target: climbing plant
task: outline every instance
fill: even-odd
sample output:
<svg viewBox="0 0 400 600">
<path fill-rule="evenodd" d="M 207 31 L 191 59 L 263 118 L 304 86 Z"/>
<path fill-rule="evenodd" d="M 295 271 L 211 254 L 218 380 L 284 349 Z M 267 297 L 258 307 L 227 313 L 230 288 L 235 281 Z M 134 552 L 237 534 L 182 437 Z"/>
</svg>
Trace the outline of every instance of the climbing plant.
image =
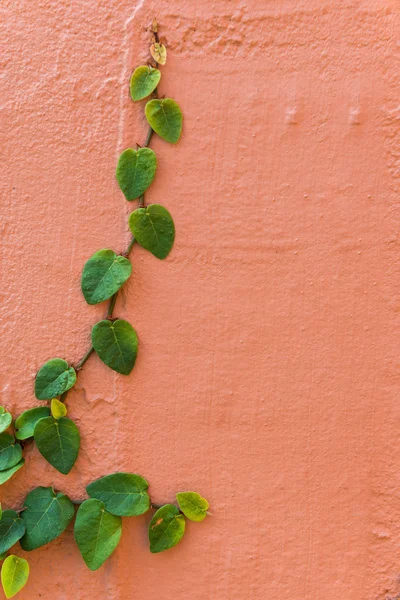
<svg viewBox="0 0 400 600">
<path fill-rule="evenodd" d="M 119 254 L 110 249 L 101 249 L 88 259 L 82 270 L 81 287 L 84 299 L 90 306 L 109 300 L 105 318 L 92 326 L 90 347 L 83 357 L 74 365 L 59 357 L 48 360 L 39 370 L 35 379 L 34 392 L 37 399 L 47 404 L 24 411 L 14 422 L 11 413 L 0 406 L 0 484 L 6 483 L 24 464 L 23 445 L 33 440 L 41 455 L 60 473 L 67 475 L 76 463 L 80 447 L 80 434 L 76 423 L 68 417 L 66 402 L 68 391 L 74 387 L 80 372 L 93 352 L 111 369 L 127 377 L 134 367 L 139 345 L 137 333 L 130 323 L 113 315 L 118 292 L 131 275 L 132 266 L 129 258 L 134 245 L 138 244 L 158 259 L 166 259 L 174 244 L 175 230 L 173 218 L 166 208 L 158 204 L 145 205 L 145 193 L 155 178 L 157 169 L 157 156 L 149 146 L 154 132 L 166 142 L 176 144 L 181 137 L 183 116 L 179 106 L 172 98 L 159 98 L 157 90 L 161 77 L 159 66 L 166 64 L 167 52 L 165 46 L 159 39 L 156 21 L 151 26 L 152 40 L 150 52 L 156 66 L 149 64 L 137 67 L 130 78 L 130 95 L 134 103 L 146 99 L 144 110 L 149 126 L 144 145 L 124 150 L 119 158 L 116 170 L 116 181 L 128 202 L 138 201 L 130 215 L 128 225 L 133 236 L 125 253 Z M 28 493 L 20 510 L 0 510 L 0 541 L 1 581 L 6 598 L 14 596 L 23 588 L 29 578 L 29 565 L 26 559 L 8 553 L 17 542 L 24 551 L 31 551 L 49 543 L 63 533 L 74 518 L 74 537 L 82 557 L 89 569 L 98 570 L 118 545 L 122 531 L 122 517 L 134 517 L 153 510 L 148 532 L 151 553 L 162 552 L 176 545 L 184 536 L 186 519 L 200 523 L 208 513 L 208 502 L 196 492 L 178 492 L 175 504 L 155 505 L 151 501 L 148 491 L 148 482 L 138 474 L 118 472 L 97 479 L 86 487 L 87 499 L 75 503 L 65 494 L 50 487 L 37 487 Z"/>
</svg>

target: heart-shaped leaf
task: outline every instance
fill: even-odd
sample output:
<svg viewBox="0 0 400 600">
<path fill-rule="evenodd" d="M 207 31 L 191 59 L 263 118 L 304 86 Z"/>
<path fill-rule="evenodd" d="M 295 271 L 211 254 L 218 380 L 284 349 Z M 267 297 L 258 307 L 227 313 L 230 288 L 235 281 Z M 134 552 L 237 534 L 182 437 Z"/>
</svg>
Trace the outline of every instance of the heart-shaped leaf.
<svg viewBox="0 0 400 600">
<path fill-rule="evenodd" d="M 12 420 L 12 415 L 8 412 L 6 411 L 4 407 L 0 406 L 0 433 L 4 432 L 11 424 Z"/>
<path fill-rule="evenodd" d="M 58 537 L 66 528 L 74 516 L 74 506 L 70 499 L 65 495 L 60 493 L 56 493 L 52 487 L 38 487 L 31 491 L 26 497 L 24 503 L 26 509 L 21 513 L 21 517 L 25 523 L 26 529 L 25 535 L 21 538 L 20 543 L 22 548 L 27 551 L 33 550 L 50 542 Z"/>
<path fill-rule="evenodd" d="M 197 522 L 201 522 L 205 519 L 209 505 L 206 499 L 199 494 L 195 492 L 181 492 L 176 494 L 177 501 L 180 508 L 183 513 L 189 520 Z"/>
<path fill-rule="evenodd" d="M 136 360 L 138 348 L 138 339 L 135 330 L 127 321 L 121 320 L 109 321 L 111 320 L 102 320 L 95 325 L 92 330 L 92 343 L 95 350 L 99 357 L 107 366 L 121 374 L 128 375 L 132 370 Z"/>
<path fill-rule="evenodd" d="M 14 437 L 7 433 L 2 433 L 0 436 L 0 471 L 4 471 L 9 469 L 13 467 L 21 460 L 22 456 L 22 449 L 20 445 L 15 443 Z"/>
<path fill-rule="evenodd" d="M 161 78 L 161 71 L 150 66 L 141 66 L 136 68 L 131 77 L 130 84 L 130 90 L 132 101 L 138 101 L 143 99 L 150 95 L 156 88 Z"/>
<path fill-rule="evenodd" d="M 182 539 L 185 531 L 185 521 L 184 517 L 176 506 L 168 504 L 157 510 L 152 519 L 149 526 L 149 530 L 150 552 L 157 553 L 173 547 Z"/>
<path fill-rule="evenodd" d="M 78 456 L 80 445 L 80 433 L 75 423 L 67 417 L 63 417 L 58 420 L 51 416 L 38 420 L 34 429 L 34 438 L 37 446 L 40 452 L 48 462 L 60 472 L 66 475 L 69 473 L 75 463 Z"/>
<path fill-rule="evenodd" d="M 65 404 L 57 399 L 58 398 L 53 398 L 51 401 L 51 415 L 57 420 L 67 415 L 67 409 Z"/>
<path fill-rule="evenodd" d="M 82 273 L 81 288 L 86 301 L 90 305 L 97 304 L 106 300 L 116 293 L 130 276 L 132 271 L 132 267 L 130 262 L 127 258 L 115 254 L 112 250 L 104 249 L 97 252 L 86 262 Z M 53 394 L 54 397 L 59 394 Z"/>
<path fill-rule="evenodd" d="M 150 499 L 147 492 L 148 487 L 148 483 L 145 479 L 138 475 L 129 473 L 117 473 L 105 476 L 89 484 L 86 488 L 88 495 L 104 502 L 105 507 L 110 513 L 120 516 L 136 516 L 144 513 L 150 508 Z"/>
<path fill-rule="evenodd" d="M 166 47 L 162 44 L 156 42 L 150 46 L 150 52 L 152 56 L 156 62 L 162 65 L 166 65 L 167 53 Z"/>
<path fill-rule="evenodd" d="M 23 466 L 25 462 L 23 458 L 18 464 L 11 468 L 0 472 L 0 485 L 4 484 L 5 483 Z"/>
<path fill-rule="evenodd" d="M 71 388 L 76 383 L 76 374 L 74 369 L 64 360 L 59 358 L 55 358 L 48 361 L 42 366 L 37 374 L 35 382 L 35 395 L 38 400 L 48 400 L 60 395 Z"/>
<path fill-rule="evenodd" d="M 1 579 L 3 588 L 6 598 L 10 598 L 17 594 L 27 583 L 29 576 L 29 565 L 27 560 L 10 554 L 4 561 L 1 570 Z"/>
<path fill-rule="evenodd" d="M 146 103 L 145 110 L 145 114 L 148 122 L 152 129 L 161 137 L 168 142 L 175 143 L 179 140 L 181 134 L 183 117 L 179 105 L 172 99 L 166 98 L 164 99 L 153 99 Z"/>
<path fill-rule="evenodd" d="M 23 440 L 28 438 L 33 437 L 34 432 L 34 428 L 38 420 L 45 417 L 50 416 L 50 409 L 47 407 L 38 407 L 27 410 L 23 413 L 17 418 L 15 422 L 15 426 L 17 430 L 15 436 L 19 440 Z"/>
<path fill-rule="evenodd" d="M 140 208 L 132 212 L 129 218 L 129 226 L 135 238 L 140 245 L 151 252 L 155 256 L 160 259 L 166 258 L 172 248 L 175 236 L 175 228 L 173 220 L 169 212 L 162 205 L 153 204 L 144 208 Z"/>
<path fill-rule="evenodd" d="M 157 161 L 155 153 L 149 148 L 140 148 L 136 150 L 128 148 L 120 155 L 117 166 L 116 173 L 116 178 L 119 185 L 127 200 L 131 201 L 142 195 L 150 185 L 154 179 L 157 166 Z"/>
<path fill-rule="evenodd" d="M 74 529 L 74 534 L 77 545 L 85 562 L 89 569 L 93 571 L 99 569 L 108 557 L 113 553 L 119 542 L 122 531 L 122 521 L 121 517 L 113 515 L 106 511 L 104 503 L 99 500 L 93 498 L 83 502 L 80 507 L 77 513 Z"/>
<path fill-rule="evenodd" d="M 0 554 L 2 554 L 10 549 L 25 533 L 25 523 L 14 510 L 5 510 L 0 521 Z"/>
</svg>

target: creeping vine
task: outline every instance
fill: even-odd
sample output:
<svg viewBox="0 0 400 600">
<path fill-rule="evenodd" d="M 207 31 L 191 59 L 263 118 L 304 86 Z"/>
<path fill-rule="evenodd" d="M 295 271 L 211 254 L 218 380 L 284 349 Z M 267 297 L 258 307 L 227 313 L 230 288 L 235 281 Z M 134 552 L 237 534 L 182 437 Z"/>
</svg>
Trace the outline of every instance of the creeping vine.
<svg viewBox="0 0 400 600">
<path fill-rule="evenodd" d="M 160 65 L 165 65 L 167 56 L 165 45 L 159 40 L 157 23 L 153 20 L 150 52 L 156 66 L 149 64 L 137 67 L 130 78 L 130 94 L 134 103 L 146 99 L 145 114 L 149 127 L 144 145 L 124 150 L 119 158 L 116 171 L 118 185 L 128 201 L 137 201 L 137 206 L 129 216 L 129 228 L 133 235 L 125 253 L 117 254 L 111 249 L 100 249 L 84 264 L 80 288 L 87 303 L 93 305 L 108 301 L 106 316 L 92 327 L 91 346 L 75 366 L 60 358 L 49 359 L 39 370 L 35 379 L 34 391 L 36 398 L 48 404 L 26 410 L 13 422 L 12 416 L 4 407 L 0 407 L 0 484 L 6 483 L 24 464 L 23 445 L 33 440 L 42 456 L 61 473 L 67 475 L 75 464 L 80 448 L 80 435 L 78 427 L 67 415 L 66 399 L 84 365 L 94 352 L 111 369 L 127 377 L 134 367 L 139 345 L 137 334 L 130 323 L 114 316 L 118 292 L 131 275 L 132 267 L 129 258 L 134 245 L 138 244 L 159 259 L 166 259 L 174 244 L 175 228 L 171 214 L 160 204 L 145 204 L 145 193 L 155 178 L 157 167 L 157 156 L 149 146 L 154 133 L 169 143 L 176 144 L 181 136 L 183 118 L 179 105 L 171 98 L 159 98 L 157 90 L 161 77 Z M 154 505 L 148 493 L 148 482 L 138 474 L 118 472 L 100 478 L 86 486 L 87 499 L 74 502 L 66 495 L 49 487 L 37 487 L 28 493 L 20 510 L 0 510 L 0 542 L 1 578 L 4 593 L 8 599 L 19 592 L 29 579 L 29 565 L 26 559 L 8 552 L 18 542 L 24 551 L 30 551 L 49 543 L 63 533 L 75 516 L 74 537 L 85 564 L 92 570 L 98 570 L 118 545 L 122 531 L 122 517 L 140 516 L 151 509 L 155 511 L 149 524 L 150 552 L 156 553 L 172 548 L 183 538 L 186 520 L 202 521 L 208 513 L 208 502 L 196 492 L 181 492 L 176 494 L 176 504 Z"/>
</svg>

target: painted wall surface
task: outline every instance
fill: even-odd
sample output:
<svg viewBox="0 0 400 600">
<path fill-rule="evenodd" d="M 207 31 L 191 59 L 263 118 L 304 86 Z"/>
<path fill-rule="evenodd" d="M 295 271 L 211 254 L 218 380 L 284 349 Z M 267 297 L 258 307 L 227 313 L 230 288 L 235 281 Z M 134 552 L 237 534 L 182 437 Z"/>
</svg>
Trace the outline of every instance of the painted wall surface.
<svg viewBox="0 0 400 600">
<path fill-rule="evenodd" d="M 105 246 L 122 252 L 130 239 L 126 220 L 131 209 L 113 179 L 117 157 L 124 148 L 143 142 L 147 130 L 141 107 L 129 101 L 128 82 L 133 68 L 148 59 L 148 25 L 156 15 L 170 51 L 159 92 L 175 97 L 184 110 L 184 134 L 176 147 L 154 139 L 160 169 L 146 201 L 164 203 L 174 216 L 177 232 L 175 247 L 165 263 L 136 246 L 132 254 L 133 275 L 118 299 L 117 314 L 133 323 L 140 337 L 140 353 L 134 373 L 126 378 L 111 372 L 92 355 L 67 403 L 83 437 L 79 460 L 69 476 L 59 474 L 30 446 L 25 468 L 0 490 L 2 506 L 20 506 L 26 492 L 39 484 L 52 485 L 78 499 L 89 481 L 117 470 L 137 472 L 149 479 L 154 502 L 172 501 L 177 490 L 196 489 L 209 499 L 214 516 L 202 524 L 189 524 L 184 542 L 165 554 L 151 555 L 147 549 L 146 516 L 125 521 L 122 542 L 112 558 L 97 573 L 88 572 L 74 544 L 72 526 L 56 542 L 30 554 L 31 578 L 21 599 L 194 600 L 384 600 L 400 595 L 400 503 L 399 302 L 399 206 L 400 124 L 398 43 L 400 6 L 397 0 L 141 0 L 3 0 L 1 12 L 2 65 L 1 274 L 1 403 L 16 414 L 37 404 L 32 391 L 35 373 L 44 361 L 56 355 L 75 362 L 88 348 L 91 325 L 104 315 L 104 306 L 88 307 L 80 292 L 80 270 L 91 253 Z"/>
</svg>

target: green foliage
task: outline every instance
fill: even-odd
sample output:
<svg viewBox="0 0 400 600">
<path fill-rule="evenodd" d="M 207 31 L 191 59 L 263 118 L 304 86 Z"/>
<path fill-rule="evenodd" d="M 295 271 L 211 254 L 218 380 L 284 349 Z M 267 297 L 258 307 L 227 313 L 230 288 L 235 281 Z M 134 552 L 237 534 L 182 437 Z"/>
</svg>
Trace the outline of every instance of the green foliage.
<svg viewBox="0 0 400 600">
<path fill-rule="evenodd" d="M 85 263 L 81 280 L 81 288 L 86 301 L 90 305 L 98 304 L 108 299 L 116 293 L 130 276 L 132 271 L 132 266 L 129 260 L 123 256 L 117 255 L 111 250 L 104 249 L 97 252 Z M 54 397 L 59 394 L 53 394 Z"/>
<path fill-rule="evenodd" d="M 158 553 L 174 547 L 183 537 L 185 530 L 185 519 L 177 507 L 171 504 L 166 504 L 156 511 L 149 525 L 149 531 L 150 551 L 153 553 Z"/>
<path fill-rule="evenodd" d="M 145 110 L 145 114 L 148 122 L 152 129 L 161 137 L 168 142 L 175 143 L 179 140 L 182 129 L 183 116 L 179 106 L 173 99 L 166 98 L 164 99 L 153 99 L 146 103 Z"/>
<path fill-rule="evenodd" d="M 120 374 L 127 375 L 132 371 L 136 360 L 138 348 L 138 341 L 136 333 L 132 326 L 127 321 L 121 320 L 112 321 L 108 320 L 103 320 L 96 324 L 92 330 L 92 341 L 93 347 L 101 360 L 109 367 Z"/>
<path fill-rule="evenodd" d="M 26 532 L 20 541 L 21 546 L 25 551 L 30 551 L 40 547 L 50 542 L 58 537 L 66 528 L 74 516 L 74 507 L 70 499 L 65 495 L 60 493 L 56 493 L 52 487 L 38 487 L 33 490 L 26 496 L 24 506 L 27 508 L 20 514 L 26 526 Z"/>
<path fill-rule="evenodd" d="M 192 521 L 199 522 L 203 521 L 205 519 L 209 505 L 206 499 L 199 494 L 195 492 L 181 492 L 176 494 L 177 501 L 180 509 L 187 518 Z"/>
<path fill-rule="evenodd" d="M 20 445 L 16 443 L 14 437 L 7 433 L 2 433 L 0 436 L 0 471 L 4 471 L 9 469 L 13 467 L 21 460 L 22 456 L 22 449 Z"/>
<path fill-rule="evenodd" d="M 143 99 L 150 95 L 157 87 L 161 78 L 161 71 L 150 66 L 141 66 L 136 68 L 131 77 L 130 84 L 130 93 L 133 101 L 138 101 Z"/>
<path fill-rule="evenodd" d="M 0 406 L 0 434 L 4 432 L 11 424 L 12 420 L 12 415 L 3 408 L 5 407 Z"/>
<path fill-rule="evenodd" d="M 4 484 L 6 482 L 23 466 L 25 462 L 24 459 L 21 459 L 20 462 L 13 467 L 9 469 L 0 472 L 0 485 Z"/>
<path fill-rule="evenodd" d="M 0 555 L 6 552 L 25 534 L 25 523 L 18 515 L 18 513 L 12 510 L 5 510 L 0 521 Z"/>
<path fill-rule="evenodd" d="M 67 415 L 67 409 L 64 403 L 60 401 L 56 398 L 51 399 L 51 414 L 54 419 L 58 420 L 63 417 Z"/>
<path fill-rule="evenodd" d="M 113 515 L 105 509 L 105 504 L 98 499 L 92 498 L 82 503 L 77 513 L 74 530 L 75 539 L 82 556 L 89 569 L 93 571 L 99 569 L 108 557 L 112 554 L 119 542 L 122 531 L 122 521 L 121 517 Z"/>
<path fill-rule="evenodd" d="M 117 473 L 105 476 L 93 482 L 87 486 L 86 490 L 89 496 L 102 501 L 108 511 L 114 515 L 121 516 L 136 516 L 144 513 L 150 508 L 150 499 L 147 492 L 148 486 L 148 482 L 139 475 L 127 473 Z"/>
<path fill-rule="evenodd" d="M 175 234 L 175 229 L 173 220 L 169 212 L 161 205 L 154 204 L 144 208 L 140 208 L 132 212 L 129 218 L 129 226 L 135 238 L 141 246 L 148 250 L 159 259 L 163 259 L 167 257 L 173 245 Z"/>
<path fill-rule="evenodd" d="M 140 148 L 136 150 L 128 148 L 120 155 L 116 171 L 116 178 L 121 190 L 128 201 L 132 201 L 142 195 L 148 188 L 154 179 L 157 166 L 157 161 L 155 153 L 150 148 Z"/>
<path fill-rule="evenodd" d="M 5 559 L 1 569 L 1 579 L 3 588 L 6 598 L 10 598 L 17 594 L 27 583 L 29 576 L 29 565 L 27 561 L 14 555 L 10 555 Z"/>
<path fill-rule="evenodd" d="M 40 400 L 49 400 L 64 393 L 72 387 L 76 381 L 76 374 L 74 369 L 64 360 L 59 358 L 55 358 L 50 360 L 43 365 L 37 374 L 35 382 L 35 396 Z"/>
<path fill-rule="evenodd" d="M 75 463 L 78 456 L 80 445 L 80 433 L 75 423 L 67 417 L 63 417 L 58 420 L 51 416 L 39 420 L 35 425 L 34 434 L 34 438 L 37 446 L 40 452 L 48 462 L 60 472 L 66 475 L 69 473 Z"/>
<path fill-rule="evenodd" d="M 49 407 L 38 407 L 36 408 L 30 409 L 21 414 L 16 420 L 15 423 L 16 432 L 15 437 L 19 440 L 24 440 L 33 437 L 34 432 L 34 428 L 38 420 L 45 417 L 50 416 L 51 413 Z"/>
</svg>

